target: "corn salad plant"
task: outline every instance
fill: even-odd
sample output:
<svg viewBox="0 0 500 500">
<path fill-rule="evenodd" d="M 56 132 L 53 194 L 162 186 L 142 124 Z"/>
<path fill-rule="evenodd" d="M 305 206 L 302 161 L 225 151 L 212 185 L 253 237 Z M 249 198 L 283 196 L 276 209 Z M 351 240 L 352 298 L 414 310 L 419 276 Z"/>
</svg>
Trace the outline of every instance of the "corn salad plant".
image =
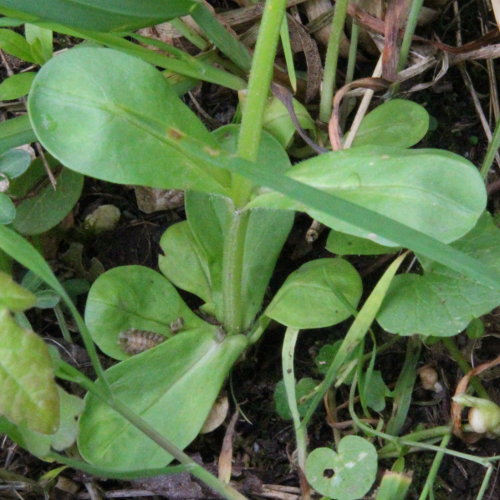
<svg viewBox="0 0 500 500">
<path fill-rule="evenodd" d="M 0 123 L 0 171 L 10 184 L 0 195 L 0 249 L 30 271 L 31 283 L 18 284 L 2 272 L 0 430 L 33 454 L 107 477 L 130 478 L 186 469 L 227 498 L 244 498 L 232 487 L 214 477 L 181 451 L 197 437 L 232 367 L 251 345 L 258 342 L 272 319 L 288 328 L 283 348 L 284 400 L 297 434 L 298 465 L 313 488 L 328 498 L 360 498 L 374 485 L 377 469 L 377 451 L 370 441 L 359 436 L 344 437 L 335 449 L 321 447 L 307 454 L 307 424 L 330 387 L 349 378 L 354 396 L 359 389 L 363 411 L 380 411 L 385 392 L 374 366 L 375 351 L 366 358 L 363 347 L 375 321 L 385 330 L 399 336 L 452 337 L 500 303 L 499 232 L 486 210 L 484 179 L 472 163 L 456 154 L 436 149 L 412 149 L 428 131 L 429 117 L 423 106 L 399 99 L 389 100 L 365 116 L 350 149 L 326 150 L 292 165 L 288 151 L 295 127 L 284 105 L 270 94 L 275 57 L 287 7 L 284 0 L 266 0 L 253 55 L 200 0 L 46 0 L 0 0 L 0 48 L 40 69 L 9 77 L 0 87 L 5 99 L 25 98 L 27 113 Z M 89 290 L 83 319 L 73 302 L 69 284 L 59 282 L 44 259 L 24 236 L 41 234 L 60 222 L 80 197 L 84 175 L 118 184 L 185 190 L 186 220 L 170 226 L 161 237 L 160 273 L 139 265 L 112 268 L 99 276 Z M 327 248 L 338 257 L 312 260 L 292 272 L 270 302 L 263 301 L 278 258 L 291 229 L 295 211 L 305 212 L 329 228 Z M 73 316 L 96 373 L 92 380 L 67 363 L 33 331 L 23 311 L 40 305 L 45 296 L 45 307 L 65 307 Z M 300 331 L 332 326 L 352 317 L 353 322 L 344 340 L 332 347 L 323 364 L 323 381 L 309 385 L 307 405 L 297 407 L 293 361 L 294 347 Z M 240 92 L 242 122 L 209 131 L 180 97 L 201 80 Z M 359 310 L 364 281 L 345 255 L 399 254 L 403 248 L 414 252 L 424 272 L 396 274 L 406 253 L 396 257 Z M 197 56 L 137 33 L 137 29 L 169 21 L 201 49 Z M 397 456 L 406 442 L 398 438 L 406 413 L 394 413 L 383 432 L 358 422 L 366 436 L 380 435 L 389 442 L 378 456 Z M 380 483 L 380 492 L 405 490 L 409 483 L 401 468 Z M 153 341 L 151 348 L 134 355 L 120 341 L 138 333 Z M 25 197 L 43 178 L 47 164 L 57 173 L 57 189 L 37 189 L 35 197 Z M 69 50 L 53 54 L 53 32 L 83 40 Z M 321 137 L 304 105 L 294 100 L 293 107 L 303 128 Z M 415 369 L 420 346 L 410 337 L 403 374 Z M 34 161 L 16 146 L 38 140 L 46 154 Z M 401 376 L 394 395 L 402 408 L 414 382 Z M 202 299 L 201 315 L 191 310 L 178 293 L 179 288 Z M 325 78 L 321 113 L 331 114 L 333 83 Z M 74 381 L 87 391 L 83 400 L 68 393 L 56 380 Z M 190 14 L 201 30 L 194 33 L 180 18 Z M 105 371 L 96 349 L 117 362 Z M 378 401 L 369 392 L 370 383 L 383 388 Z M 79 460 L 65 453 L 77 441 Z M 272 112 L 281 116 L 280 129 L 273 125 Z"/>
</svg>

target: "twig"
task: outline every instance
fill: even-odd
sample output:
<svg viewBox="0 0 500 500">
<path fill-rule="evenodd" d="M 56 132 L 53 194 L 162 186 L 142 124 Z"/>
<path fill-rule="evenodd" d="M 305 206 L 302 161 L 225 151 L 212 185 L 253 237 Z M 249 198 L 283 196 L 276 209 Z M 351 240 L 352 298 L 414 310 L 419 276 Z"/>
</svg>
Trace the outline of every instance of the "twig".
<svg viewBox="0 0 500 500">
<path fill-rule="evenodd" d="M 53 189 L 56 190 L 57 185 L 57 181 L 46 158 L 42 148 L 39 142 L 35 143 L 35 147 L 41 159 Z"/>
</svg>

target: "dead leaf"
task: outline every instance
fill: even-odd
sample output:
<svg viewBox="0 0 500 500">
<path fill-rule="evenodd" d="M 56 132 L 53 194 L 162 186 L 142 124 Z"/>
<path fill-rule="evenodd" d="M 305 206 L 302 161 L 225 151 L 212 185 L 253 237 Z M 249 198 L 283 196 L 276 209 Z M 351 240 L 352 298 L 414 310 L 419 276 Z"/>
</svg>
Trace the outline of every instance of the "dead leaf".
<svg viewBox="0 0 500 500">
<path fill-rule="evenodd" d="M 184 206 L 184 192 L 179 190 L 171 189 L 166 190 L 142 186 L 134 186 L 135 193 L 138 209 L 147 214 L 165 210 L 170 210 Z"/>
<path fill-rule="evenodd" d="M 228 400 L 227 396 L 220 396 L 215 402 L 200 432 L 202 434 L 211 432 L 217 428 L 223 423 L 226 418 L 228 412 L 229 406 Z"/>
</svg>

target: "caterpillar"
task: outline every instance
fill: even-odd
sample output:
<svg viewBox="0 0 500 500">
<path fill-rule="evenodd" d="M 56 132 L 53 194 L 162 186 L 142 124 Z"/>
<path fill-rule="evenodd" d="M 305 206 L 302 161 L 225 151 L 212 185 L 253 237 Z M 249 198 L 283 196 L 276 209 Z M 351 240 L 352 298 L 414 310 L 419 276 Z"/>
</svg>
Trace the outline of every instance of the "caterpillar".
<svg viewBox="0 0 500 500">
<path fill-rule="evenodd" d="M 132 355 L 138 354 L 152 348 L 166 340 L 168 338 L 161 334 L 134 328 L 131 328 L 119 333 L 118 338 L 119 344 L 126 353 Z"/>
</svg>

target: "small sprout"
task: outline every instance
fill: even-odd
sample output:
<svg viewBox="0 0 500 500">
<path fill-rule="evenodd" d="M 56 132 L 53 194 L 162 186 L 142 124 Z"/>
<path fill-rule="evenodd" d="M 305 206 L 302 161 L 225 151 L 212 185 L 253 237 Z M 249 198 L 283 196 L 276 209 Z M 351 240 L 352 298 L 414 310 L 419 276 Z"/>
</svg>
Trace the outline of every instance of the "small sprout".
<svg viewBox="0 0 500 500">
<path fill-rule="evenodd" d="M 120 332 L 118 336 L 118 340 L 123 350 L 128 354 L 133 355 L 141 353 L 156 346 L 166 340 L 165 336 L 157 333 L 131 328 L 130 329 Z"/>
<path fill-rule="evenodd" d="M 421 367 L 418 371 L 422 387 L 426 390 L 437 392 L 441 392 L 443 390 L 442 386 L 438 381 L 438 376 L 437 372 L 434 367 L 430 365 L 426 365 Z"/>
<path fill-rule="evenodd" d="M 466 395 L 467 394 L 461 394 L 454 397 L 453 400 L 460 405 L 471 407 L 468 418 L 471 429 L 478 434 L 485 434 L 492 437 L 500 437 L 500 407 L 493 402 L 489 400 Z"/>
</svg>

